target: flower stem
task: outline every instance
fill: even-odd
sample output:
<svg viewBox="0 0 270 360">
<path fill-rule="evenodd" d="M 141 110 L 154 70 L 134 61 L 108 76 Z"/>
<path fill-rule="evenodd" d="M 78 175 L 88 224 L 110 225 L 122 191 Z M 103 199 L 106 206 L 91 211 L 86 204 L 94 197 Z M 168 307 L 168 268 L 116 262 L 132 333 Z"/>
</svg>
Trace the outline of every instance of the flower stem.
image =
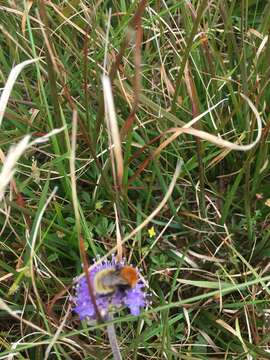
<svg viewBox="0 0 270 360">
<path fill-rule="evenodd" d="M 122 358 L 117 340 L 115 330 L 114 324 L 113 323 L 107 325 L 107 331 L 111 348 L 112 350 L 114 360 L 122 360 Z M 110 315 L 108 320 L 112 320 L 114 318 L 112 317 L 114 316 Z"/>
</svg>

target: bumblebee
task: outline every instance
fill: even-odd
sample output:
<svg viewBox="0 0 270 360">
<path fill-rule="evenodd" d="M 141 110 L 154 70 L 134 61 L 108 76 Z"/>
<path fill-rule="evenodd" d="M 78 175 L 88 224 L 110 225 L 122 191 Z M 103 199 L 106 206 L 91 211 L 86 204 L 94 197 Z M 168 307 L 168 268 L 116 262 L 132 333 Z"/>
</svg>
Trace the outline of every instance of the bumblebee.
<svg viewBox="0 0 270 360">
<path fill-rule="evenodd" d="M 118 289 L 127 289 L 135 287 L 138 281 L 138 275 L 136 269 L 131 266 L 124 266 L 118 269 L 116 268 L 111 268 L 103 269 L 96 273 L 94 277 L 94 289 L 97 294 L 105 295 L 108 294 L 113 293 Z"/>
</svg>

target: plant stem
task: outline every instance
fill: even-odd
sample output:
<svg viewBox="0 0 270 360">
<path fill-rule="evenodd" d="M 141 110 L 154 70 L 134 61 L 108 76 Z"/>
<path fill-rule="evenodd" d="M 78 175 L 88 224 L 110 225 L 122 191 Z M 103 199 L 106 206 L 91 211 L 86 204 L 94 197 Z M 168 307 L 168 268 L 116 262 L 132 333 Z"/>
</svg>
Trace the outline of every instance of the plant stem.
<svg viewBox="0 0 270 360">
<path fill-rule="evenodd" d="M 116 334 L 115 332 L 115 328 L 113 323 L 107 325 L 107 331 L 111 348 L 112 350 L 114 360 L 122 360 L 122 358 L 117 340 Z M 111 315 L 110 315 L 108 320 L 113 320 L 113 316 Z"/>
<path fill-rule="evenodd" d="M 175 91 L 172 102 L 171 111 L 172 114 L 175 114 L 176 110 L 176 101 L 178 97 L 180 89 L 180 85 L 184 72 L 185 67 L 190 53 L 191 48 L 193 44 L 194 38 L 198 29 L 200 22 L 202 16 L 207 6 L 208 2 L 207 0 L 203 0 L 199 6 L 198 8 L 196 20 L 195 21 L 190 35 L 188 39 L 186 48 L 183 56 L 182 61 L 179 72 L 176 82 L 175 87 Z"/>
</svg>

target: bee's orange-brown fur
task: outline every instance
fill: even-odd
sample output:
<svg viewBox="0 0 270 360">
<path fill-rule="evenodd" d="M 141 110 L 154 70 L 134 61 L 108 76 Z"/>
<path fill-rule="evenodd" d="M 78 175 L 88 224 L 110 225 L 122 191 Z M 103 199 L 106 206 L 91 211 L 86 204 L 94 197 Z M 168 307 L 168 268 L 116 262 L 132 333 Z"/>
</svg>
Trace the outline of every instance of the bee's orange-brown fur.
<svg viewBox="0 0 270 360">
<path fill-rule="evenodd" d="M 136 285 L 138 281 L 138 277 L 137 272 L 133 267 L 129 266 L 124 266 L 120 271 L 120 276 L 132 287 L 136 286 Z"/>
</svg>

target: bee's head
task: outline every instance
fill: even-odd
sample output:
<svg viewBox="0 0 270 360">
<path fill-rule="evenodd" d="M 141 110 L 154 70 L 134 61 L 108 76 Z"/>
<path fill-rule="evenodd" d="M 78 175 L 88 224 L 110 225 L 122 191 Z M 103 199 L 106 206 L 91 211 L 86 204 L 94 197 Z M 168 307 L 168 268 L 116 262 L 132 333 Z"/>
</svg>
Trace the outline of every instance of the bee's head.
<svg viewBox="0 0 270 360">
<path fill-rule="evenodd" d="M 119 272 L 120 277 L 123 279 L 126 284 L 122 284 L 125 286 L 131 287 L 135 287 L 138 281 L 138 277 L 137 270 L 131 266 L 125 266 L 121 268 Z"/>
</svg>

